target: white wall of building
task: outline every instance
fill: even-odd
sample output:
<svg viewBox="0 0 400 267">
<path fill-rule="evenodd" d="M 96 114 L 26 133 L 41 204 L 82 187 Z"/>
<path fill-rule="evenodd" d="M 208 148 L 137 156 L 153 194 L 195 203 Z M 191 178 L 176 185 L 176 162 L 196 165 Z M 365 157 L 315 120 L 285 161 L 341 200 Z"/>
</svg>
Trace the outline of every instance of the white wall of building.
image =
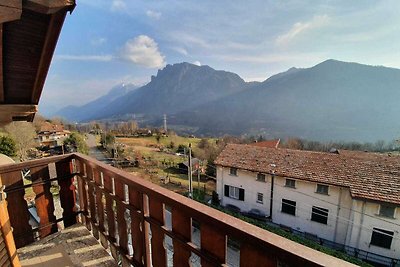
<svg viewBox="0 0 400 267">
<path fill-rule="evenodd" d="M 218 165 L 217 170 L 217 192 L 221 201 L 221 205 L 225 206 L 229 204 L 240 208 L 242 212 L 246 212 L 252 209 L 257 209 L 263 212 L 267 216 L 269 216 L 270 205 L 269 203 L 271 188 L 271 177 L 267 175 L 264 183 L 256 180 L 258 173 L 241 170 L 237 170 L 237 176 L 235 176 L 230 174 L 230 168 L 224 168 Z M 227 185 L 245 189 L 245 196 L 244 201 L 239 200 L 227 197 L 224 196 L 224 185 Z M 257 202 L 257 193 L 263 193 L 263 204 Z"/>
<path fill-rule="evenodd" d="M 353 199 L 353 210 L 351 215 L 353 223 L 351 228 L 348 232 L 348 237 L 346 245 L 358 248 L 362 250 L 393 258 L 400 258 L 400 208 L 396 207 L 396 212 L 394 218 L 390 218 L 379 216 L 379 203 L 370 202 Z M 379 246 L 370 245 L 373 228 L 378 228 L 384 230 L 390 231 L 394 233 L 390 249 L 378 247 Z"/>
<path fill-rule="evenodd" d="M 328 195 L 316 193 L 316 183 L 300 180 L 296 180 L 296 188 L 285 187 L 286 178 L 277 176 L 275 177 L 272 220 L 274 223 L 281 224 L 288 226 L 299 231 L 315 234 L 319 237 L 332 241 L 343 242 L 346 235 L 348 222 L 349 217 L 338 220 L 338 205 L 341 202 L 350 201 L 342 196 L 349 193 L 347 191 L 343 193 L 344 190 L 334 186 L 329 186 L 329 191 Z M 311 220 L 312 210 L 313 206 L 329 210 L 327 224 L 324 224 L 317 222 Z M 296 201 L 296 214 L 295 216 L 281 212 L 282 204 L 282 199 L 287 199 L 292 201 Z M 350 203 L 346 203 L 348 207 L 351 204 L 351 198 Z M 339 240 L 334 236 L 340 236 Z M 344 231 L 339 234 L 338 231 Z"/>
<path fill-rule="evenodd" d="M 329 185 L 329 191 L 328 195 L 316 193 L 317 183 L 297 179 L 295 188 L 285 187 L 286 177 L 274 176 L 272 222 L 293 228 L 299 231 L 314 234 L 322 238 L 380 255 L 392 258 L 400 258 L 400 207 L 396 208 L 395 218 L 390 218 L 379 216 L 379 204 L 362 200 L 352 199 L 349 188 Z M 223 206 L 230 204 L 240 208 L 244 212 L 257 208 L 270 217 L 271 186 L 272 176 L 266 175 L 266 183 L 257 181 L 257 173 L 238 169 L 236 176 L 230 174 L 230 168 L 217 166 L 217 192 Z M 395 232 L 390 249 L 370 245 L 373 227 Z M 311 220 L 312 206 L 329 209 L 327 225 Z M 245 199 L 242 201 L 224 196 L 224 185 L 234 186 L 245 190 Z M 281 212 L 283 198 L 296 202 L 296 216 Z M 264 197 L 263 204 L 257 203 L 257 193 L 263 193 Z"/>
</svg>

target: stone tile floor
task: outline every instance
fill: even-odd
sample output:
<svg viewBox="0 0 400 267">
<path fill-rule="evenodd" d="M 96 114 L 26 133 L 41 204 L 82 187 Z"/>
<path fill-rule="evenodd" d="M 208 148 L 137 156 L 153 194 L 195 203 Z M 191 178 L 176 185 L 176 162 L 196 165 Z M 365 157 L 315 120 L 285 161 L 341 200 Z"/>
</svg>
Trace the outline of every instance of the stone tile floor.
<svg viewBox="0 0 400 267">
<path fill-rule="evenodd" d="M 18 249 L 18 255 L 21 262 L 22 266 L 37 267 L 58 266 L 56 267 L 69 266 L 90 266 L 111 267 L 118 266 L 114 259 L 110 255 L 99 243 L 86 228 L 86 227 L 80 224 L 77 224 L 45 238 L 28 246 Z"/>
</svg>

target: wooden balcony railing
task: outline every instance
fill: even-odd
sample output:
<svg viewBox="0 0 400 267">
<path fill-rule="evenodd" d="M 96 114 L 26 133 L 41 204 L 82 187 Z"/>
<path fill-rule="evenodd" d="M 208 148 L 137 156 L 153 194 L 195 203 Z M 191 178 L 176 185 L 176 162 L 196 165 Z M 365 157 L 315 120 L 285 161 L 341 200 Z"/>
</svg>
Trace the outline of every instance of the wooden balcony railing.
<svg viewBox="0 0 400 267">
<path fill-rule="evenodd" d="M 130 174 L 80 154 L 70 154 L 10 165 L 0 166 L 1 179 L 6 188 L 8 208 L 16 246 L 22 247 L 59 230 L 60 226 L 68 227 L 80 221 L 86 226 L 105 248 L 109 248 L 113 257 L 124 266 L 166 266 L 171 263 L 175 266 L 190 266 L 191 259 L 198 258 L 202 266 L 224 266 L 228 260 L 227 246 L 228 240 L 234 240 L 237 248 L 238 263 L 243 266 L 351 266 L 348 263 L 296 243 L 247 223 Z M 31 216 L 25 196 L 27 188 L 32 188 L 35 195 L 34 200 L 40 223 L 34 228 L 29 222 Z M 62 214 L 54 215 L 58 204 L 63 210 Z M 54 190 L 58 185 L 59 199 L 55 197 Z M 27 178 L 24 183 L 22 173 L 28 173 Z"/>
</svg>

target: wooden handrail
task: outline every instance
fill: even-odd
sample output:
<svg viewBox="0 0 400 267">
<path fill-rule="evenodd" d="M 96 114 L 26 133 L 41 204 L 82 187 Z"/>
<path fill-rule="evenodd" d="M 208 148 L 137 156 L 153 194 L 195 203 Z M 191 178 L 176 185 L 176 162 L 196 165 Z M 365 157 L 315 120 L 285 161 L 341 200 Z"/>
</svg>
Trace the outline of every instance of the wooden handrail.
<svg viewBox="0 0 400 267">
<path fill-rule="evenodd" d="M 58 176 L 71 177 L 67 179 L 57 179 L 60 190 L 61 204 L 64 210 L 63 220 L 66 227 L 76 222 L 74 215 L 81 212 L 80 219 L 100 242 L 105 247 L 109 247 L 115 259 L 122 258 L 124 262 L 138 266 L 149 266 L 150 262 L 155 266 L 166 266 L 167 261 L 164 237 L 169 236 L 172 240 L 171 245 L 174 251 L 173 260 L 176 266 L 187 266 L 192 252 L 201 259 L 202 266 L 223 266 L 227 260 L 227 241 L 229 237 L 240 242 L 240 266 L 276 266 L 279 262 L 304 266 L 353 266 L 351 264 L 299 244 L 245 222 L 147 181 L 137 176 L 107 165 L 88 156 L 77 153 L 67 155 L 52 157 L 0 167 L 0 176 L 13 187 L 21 186 L 21 181 L 18 175 L 22 169 L 29 168 L 34 179 L 40 182 L 34 185 L 34 189 L 40 196 L 49 199 L 53 197 L 45 182 L 49 181 L 48 164 L 55 163 Z M 51 216 L 55 208 L 46 206 L 39 196 L 35 200 L 38 209 L 38 213 L 43 223 L 39 231 L 41 238 L 58 230 L 50 225 L 56 219 Z M 9 191 L 14 193 L 9 195 L 11 205 L 23 209 L 23 193 L 18 191 Z M 23 235 L 28 229 L 23 219 L 25 213 L 21 212 L 18 222 L 11 220 L 15 231 Z M 200 226 L 200 246 L 194 244 L 192 237 L 192 221 L 196 221 Z M 17 240 L 17 246 L 24 246 L 34 240 Z M 171 218 L 172 225 L 168 226 L 166 216 Z M 75 193 L 79 196 L 76 204 Z"/>
<path fill-rule="evenodd" d="M 318 266 L 343 266 L 351 264 L 304 246 L 245 222 L 236 218 L 180 195 L 162 187 L 154 184 L 137 176 L 118 169 L 103 163 L 85 155 L 75 153 L 74 158 L 83 162 L 88 166 L 129 186 L 141 193 L 148 196 L 149 200 L 154 199 L 162 203 L 199 222 L 203 225 L 209 225 L 224 232 L 238 240 L 244 243 L 251 244 L 252 248 L 260 247 L 279 258 L 288 262 L 298 263 L 300 260 L 308 264 Z M 174 238 L 176 236 L 170 231 L 166 230 L 159 221 L 155 220 L 147 215 L 144 220 L 154 225 L 159 223 L 158 227 L 163 229 L 164 233 Z M 188 243 L 187 249 L 193 250 L 193 246 Z"/>
</svg>

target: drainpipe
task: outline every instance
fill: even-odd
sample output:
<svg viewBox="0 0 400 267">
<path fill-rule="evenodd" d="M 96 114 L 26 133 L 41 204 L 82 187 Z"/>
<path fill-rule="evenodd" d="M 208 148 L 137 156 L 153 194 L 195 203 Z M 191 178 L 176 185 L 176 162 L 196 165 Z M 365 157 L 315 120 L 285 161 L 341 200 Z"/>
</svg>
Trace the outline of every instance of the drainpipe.
<svg viewBox="0 0 400 267">
<path fill-rule="evenodd" d="M 270 220 L 272 221 L 273 205 L 273 197 L 274 185 L 274 181 L 275 175 L 273 170 L 271 177 L 271 189 L 270 204 Z"/>
<path fill-rule="evenodd" d="M 340 213 L 342 201 L 342 188 L 339 188 L 339 199 L 337 209 L 337 213 L 335 225 L 334 236 L 334 242 L 337 242 L 337 238 L 338 226 Z"/>
<path fill-rule="evenodd" d="M 359 244 L 360 242 L 362 229 L 364 218 L 365 209 L 366 201 L 363 201 L 362 204 L 362 209 L 360 221 L 360 225 L 358 234 L 357 239 L 357 248 L 359 248 Z"/>
</svg>

